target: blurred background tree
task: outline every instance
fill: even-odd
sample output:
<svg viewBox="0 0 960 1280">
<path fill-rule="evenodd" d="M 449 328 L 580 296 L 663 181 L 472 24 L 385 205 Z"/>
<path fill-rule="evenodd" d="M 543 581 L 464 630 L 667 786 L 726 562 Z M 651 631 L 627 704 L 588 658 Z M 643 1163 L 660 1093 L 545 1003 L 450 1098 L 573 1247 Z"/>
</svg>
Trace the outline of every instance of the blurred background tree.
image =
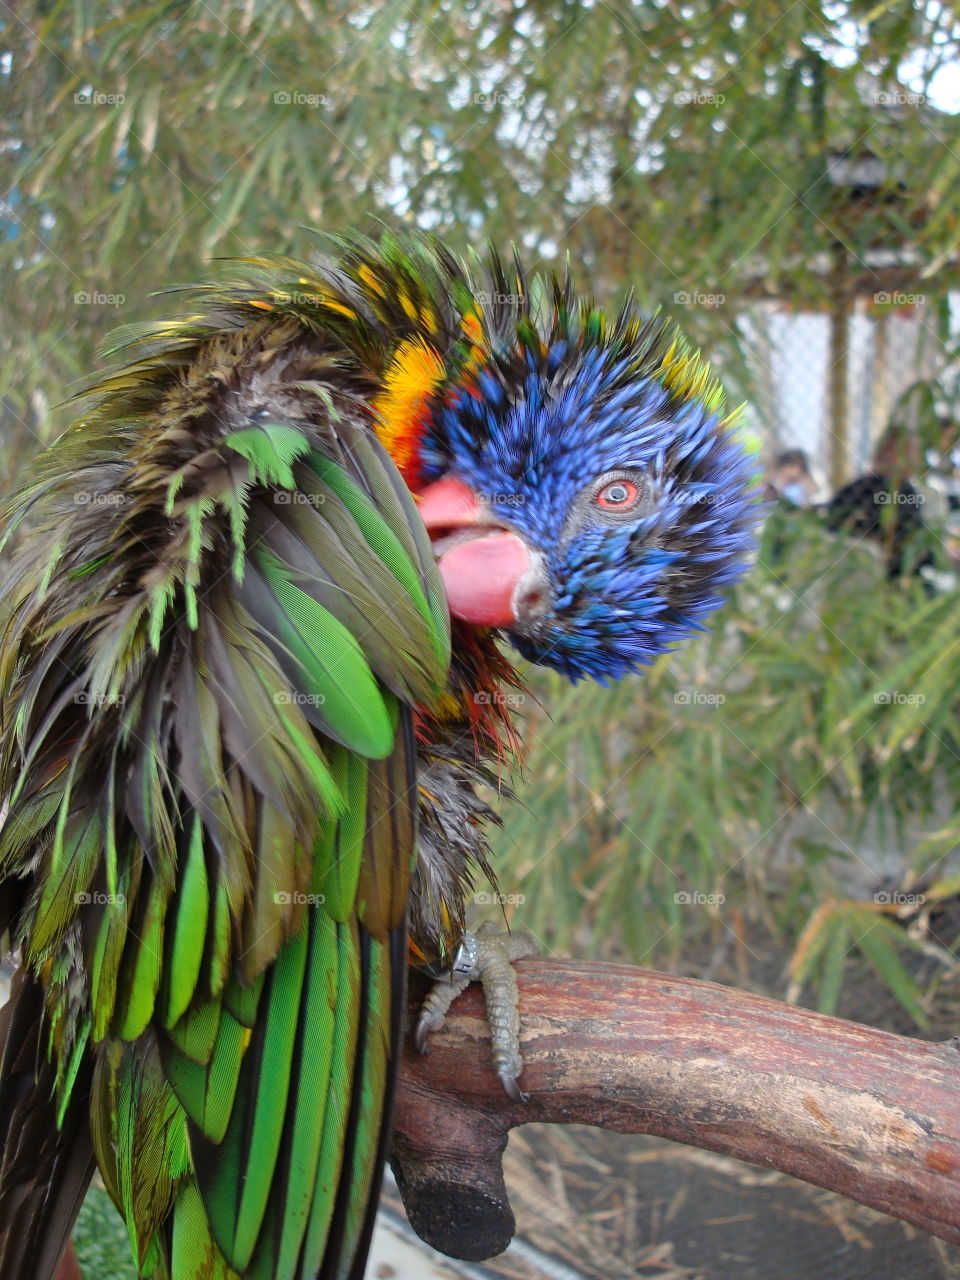
<svg viewBox="0 0 960 1280">
<path fill-rule="evenodd" d="M 5 202 L 0 210 L 2 462 L 7 482 L 69 417 L 61 402 L 92 370 L 106 333 L 179 304 L 152 291 L 203 277 L 210 256 L 311 250 L 310 227 L 336 230 L 405 222 L 436 230 L 458 248 L 518 240 L 535 267 L 570 253 L 580 274 L 604 298 L 635 285 L 644 307 L 665 306 L 710 353 L 767 452 L 802 442 L 835 486 L 865 464 L 879 431 L 895 421 L 912 441 L 956 418 L 956 312 L 951 307 L 960 202 L 958 27 L 950 4 L 828 0 L 819 4 L 558 0 L 356 4 L 290 0 L 129 5 L 99 0 L 49 1 L 7 9 L 0 44 Z M 955 590 L 933 595 L 917 578 L 889 583 L 873 549 L 788 518 L 711 636 L 632 684 L 571 694 L 537 684 L 554 721 L 529 702 L 534 787 L 528 815 L 514 807 L 501 846 L 504 891 L 525 896 L 524 919 L 552 945 L 595 951 L 601 942 L 636 959 L 680 962 L 682 943 L 729 942 L 741 957 L 759 928 L 794 946 L 793 990 L 813 980 L 826 1008 L 836 1005 L 845 968 L 862 955 L 918 1022 L 958 926 L 937 904 L 950 900 L 959 771 L 954 727 L 960 681 Z M 926 905 L 881 897 L 918 882 Z M 930 529 L 935 561 L 943 539 Z"/>
<path fill-rule="evenodd" d="M 957 39 L 952 6 L 936 2 L 755 4 L 579 1 L 355 4 L 296 0 L 128 5 L 97 0 L 46 1 L 7 9 L 2 48 L 4 204 L 0 257 L 5 301 L 3 392 L 9 422 L 45 436 L 64 384 L 89 368 L 99 338 L 116 323 L 171 304 L 149 301 L 150 291 L 200 276 L 210 255 L 308 248 L 304 225 L 337 229 L 400 219 L 436 229 L 456 245 L 516 239 L 546 263 L 568 250 L 601 295 L 636 282 L 644 304 L 677 307 L 695 336 L 721 353 L 736 391 L 757 400 L 761 373 L 738 319 L 744 294 L 824 301 L 827 267 L 838 246 L 855 266 L 888 241 L 929 284 L 952 266 L 960 188 L 960 118 L 934 107 L 930 87 L 948 82 Z M 76 303 L 76 297 L 123 299 L 123 303 Z M 865 181 L 856 164 L 869 156 L 873 166 Z"/>
</svg>

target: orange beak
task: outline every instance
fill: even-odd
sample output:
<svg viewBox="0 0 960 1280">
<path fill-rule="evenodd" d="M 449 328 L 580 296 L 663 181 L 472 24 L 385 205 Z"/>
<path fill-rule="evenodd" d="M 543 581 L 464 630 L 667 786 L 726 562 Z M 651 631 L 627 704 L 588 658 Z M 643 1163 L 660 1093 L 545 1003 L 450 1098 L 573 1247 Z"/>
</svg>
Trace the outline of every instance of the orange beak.
<svg viewBox="0 0 960 1280">
<path fill-rule="evenodd" d="M 541 574 L 536 555 L 521 537 L 501 524 L 476 492 L 457 478 L 448 476 L 425 487 L 419 494 L 419 512 L 433 543 L 452 615 L 474 625 L 509 629 L 516 624 L 529 609 L 534 597 L 540 598 L 539 585 Z"/>
</svg>

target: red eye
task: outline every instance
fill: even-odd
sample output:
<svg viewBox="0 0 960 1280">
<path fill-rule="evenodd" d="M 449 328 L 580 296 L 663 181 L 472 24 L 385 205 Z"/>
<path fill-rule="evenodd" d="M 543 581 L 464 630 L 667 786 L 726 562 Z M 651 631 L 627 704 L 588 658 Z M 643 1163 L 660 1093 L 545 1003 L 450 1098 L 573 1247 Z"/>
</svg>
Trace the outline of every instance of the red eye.
<svg viewBox="0 0 960 1280">
<path fill-rule="evenodd" d="M 596 501 L 601 508 L 609 510 L 619 510 L 628 509 L 635 504 L 639 496 L 639 489 L 633 482 L 623 479 L 618 479 L 610 482 L 597 494 Z"/>
</svg>

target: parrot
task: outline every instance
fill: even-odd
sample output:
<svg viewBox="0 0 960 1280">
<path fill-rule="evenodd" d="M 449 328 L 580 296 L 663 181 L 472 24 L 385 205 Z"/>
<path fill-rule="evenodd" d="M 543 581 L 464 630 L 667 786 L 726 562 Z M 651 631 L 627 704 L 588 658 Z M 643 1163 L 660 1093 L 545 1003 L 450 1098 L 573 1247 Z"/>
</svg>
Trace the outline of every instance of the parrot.
<svg viewBox="0 0 960 1280">
<path fill-rule="evenodd" d="M 210 283 L 183 287 L 176 319 L 124 327 L 72 425 L 34 463 L 4 512 L 0 633 L 0 934 L 18 964 L 0 1020 L 0 1280 L 51 1280 L 95 1171 L 123 1217 L 137 1274 L 157 1280 L 361 1280 L 386 1158 L 410 964 L 449 984 L 492 972 L 487 1009 L 516 950 L 466 929 L 466 897 L 478 876 L 489 876 L 495 795 L 516 772 L 524 745 L 516 711 L 528 664 L 607 683 L 636 672 L 700 630 L 748 564 L 755 537 L 754 469 L 715 375 L 667 319 L 643 316 L 632 296 L 612 311 L 576 290 L 571 271 L 528 273 L 518 250 L 459 258 L 429 233 L 384 230 L 375 237 L 324 234 L 312 255 L 228 259 Z M 491 1047 L 504 1087 L 517 1097 L 522 1066 L 508 1028 Z M 443 1016 L 435 1001 L 422 1017 L 418 1040 Z"/>
</svg>

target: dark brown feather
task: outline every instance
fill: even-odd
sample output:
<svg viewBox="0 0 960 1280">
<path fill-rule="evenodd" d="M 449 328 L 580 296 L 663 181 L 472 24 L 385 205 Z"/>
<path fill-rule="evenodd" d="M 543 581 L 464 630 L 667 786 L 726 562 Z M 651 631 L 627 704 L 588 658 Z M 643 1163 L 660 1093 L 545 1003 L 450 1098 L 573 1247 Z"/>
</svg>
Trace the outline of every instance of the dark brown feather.
<svg viewBox="0 0 960 1280">
<path fill-rule="evenodd" d="M 89 1097 L 89 1069 L 82 1068 L 61 1128 L 56 1124 L 56 1102 L 53 1090 L 55 1074 L 46 1054 L 42 987 L 20 970 L 14 977 L 9 1000 L 0 1012 L 0 1221 L 0 1276 L 5 1280 L 53 1280 L 92 1176 L 94 1161 L 87 1120 Z"/>
</svg>

